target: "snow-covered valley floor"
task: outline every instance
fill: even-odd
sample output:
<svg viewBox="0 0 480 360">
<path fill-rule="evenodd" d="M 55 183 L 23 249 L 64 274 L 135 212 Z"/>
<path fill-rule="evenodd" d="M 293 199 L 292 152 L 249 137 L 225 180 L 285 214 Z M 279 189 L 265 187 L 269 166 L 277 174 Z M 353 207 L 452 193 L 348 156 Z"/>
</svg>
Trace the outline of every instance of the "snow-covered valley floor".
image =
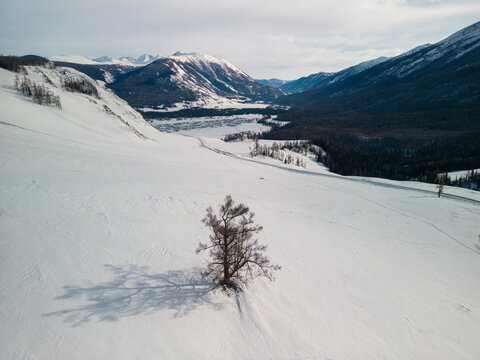
<svg viewBox="0 0 480 360">
<path fill-rule="evenodd" d="M 61 90 L 56 70 L 43 70 L 54 84 L 44 83 L 62 100 L 63 110 L 38 105 L 17 94 L 12 86 L 14 74 L 0 68 L 0 359 L 395 359 L 480 359 L 480 237 L 480 204 L 448 198 L 437 198 L 435 194 L 330 176 L 322 169 L 315 173 L 293 171 L 212 151 L 196 138 L 158 132 L 109 91 L 99 87 L 100 99 Z M 199 242 L 208 239 L 209 232 L 201 223 L 206 207 L 219 204 L 227 194 L 251 207 L 263 229 L 258 238 L 268 246 L 267 256 L 282 267 L 272 284 L 259 278 L 237 297 L 210 291 L 210 285 L 198 275 L 208 259 L 193 252 Z M 210 147 L 242 155 L 245 149 L 235 149 L 207 138 Z M 460 196 L 480 201 L 478 194 L 465 189 L 445 189 Z M 410 183 L 403 186 L 434 191 L 435 185 Z M 45 77 L 29 68 L 29 75 L 39 84 Z M 392 185 L 401 183 L 370 179 Z"/>
</svg>

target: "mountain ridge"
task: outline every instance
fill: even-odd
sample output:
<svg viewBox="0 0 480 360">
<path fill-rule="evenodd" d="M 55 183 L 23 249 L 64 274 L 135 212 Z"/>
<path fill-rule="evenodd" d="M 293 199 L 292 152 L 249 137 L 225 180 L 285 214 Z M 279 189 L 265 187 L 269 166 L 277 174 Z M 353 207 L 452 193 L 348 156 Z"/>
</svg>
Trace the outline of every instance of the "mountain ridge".
<svg viewBox="0 0 480 360">
<path fill-rule="evenodd" d="M 177 53 L 170 56 L 161 58 L 145 66 L 122 75 L 114 82 L 109 85 L 117 94 L 138 108 L 146 107 L 157 108 L 174 107 L 178 109 L 181 106 L 185 107 L 204 108 L 216 103 L 227 103 L 231 101 L 243 102 L 272 101 L 284 94 L 280 91 L 260 84 L 244 72 L 225 60 L 214 57 L 210 55 L 194 53 Z"/>
<path fill-rule="evenodd" d="M 297 93 L 316 89 L 327 86 L 341 80 L 347 79 L 347 78 L 389 59 L 386 57 L 378 57 L 378 58 L 362 62 L 344 69 L 337 72 L 321 72 L 312 74 L 286 83 L 281 85 L 280 89 L 285 92 L 290 94 L 293 93 Z"/>
<path fill-rule="evenodd" d="M 480 76 L 480 23 L 476 23 L 435 44 L 421 46 L 325 87 L 283 97 L 279 102 L 292 107 L 291 111 L 279 115 L 277 119 L 291 122 L 281 128 L 273 130 L 267 137 L 291 139 L 312 138 L 331 155 L 327 161 L 330 169 L 343 175 L 353 175 L 383 177 L 402 180 L 409 179 L 421 179 L 435 183 L 438 173 L 480 167 L 480 88 L 478 80 Z"/>
<path fill-rule="evenodd" d="M 70 63 L 86 65 L 116 65 L 139 66 L 146 65 L 162 57 L 161 55 L 151 55 L 146 53 L 137 57 L 129 56 L 118 57 L 114 57 L 106 55 L 91 59 L 84 56 L 78 55 L 66 55 L 52 56 L 48 57 L 50 60 L 55 62 Z"/>
<path fill-rule="evenodd" d="M 480 21 L 434 44 L 422 45 L 397 56 L 386 60 L 353 75 L 319 89 L 315 89 L 301 94 L 294 94 L 289 96 L 287 102 L 298 105 L 310 102 L 316 102 L 341 101 L 348 96 L 351 102 L 353 94 L 372 93 L 377 89 L 400 87 L 399 92 L 405 91 L 404 84 L 435 73 L 436 81 L 441 83 L 447 75 L 442 73 L 442 69 L 455 72 L 466 67 L 477 67 L 480 61 L 475 53 L 480 47 Z M 472 58 L 459 63 L 453 70 L 448 66 L 460 58 L 470 54 L 475 54 Z M 385 101 L 385 95 L 377 97 Z M 452 76 L 451 81 L 458 83 Z M 449 96 L 447 91 L 443 96 Z M 398 92 L 394 97 L 399 97 Z"/>
</svg>

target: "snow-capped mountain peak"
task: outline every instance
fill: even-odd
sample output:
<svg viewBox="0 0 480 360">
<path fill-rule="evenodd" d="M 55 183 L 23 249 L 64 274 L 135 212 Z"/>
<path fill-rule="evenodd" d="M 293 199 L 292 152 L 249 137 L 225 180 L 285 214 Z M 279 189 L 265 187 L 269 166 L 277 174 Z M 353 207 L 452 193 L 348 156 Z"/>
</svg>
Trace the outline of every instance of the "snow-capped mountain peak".
<svg viewBox="0 0 480 360">
<path fill-rule="evenodd" d="M 142 54 L 142 55 L 135 59 L 134 60 L 134 64 L 141 65 L 146 65 L 154 61 L 158 60 L 161 56 L 159 55 Z"/>
<path fill-rule="evenodd" d="M 139 71 L 130 73 L 110 85 L 118 94 L 135 106 L 141 108 L 165 106 L 169 107 L 179 103 L 187 103 L 195 107 L 202 107 L 208 103 L 223 103 L 234 98 L 238 101 L 267 101 L 272 100 L 283 94 L 281 91 L 267 87 L 258 83 L 244 72 L 225 60 L 210 55 L 195 53 L 185 53 L 177 52 L 171 56 L 163 57 L 145 67 Z"/>
<path fill-rule="evenodd" d="M 216 64 L 230 68 L 236 72 L 240 72 L 246 76 L 250 77 L 249 75 L 242 71 L 232 64 L 227 61 L 223 59 L 212 56 L 211 55 L 194 52 L 186 53 L 181 52 L 177 52 L 172 55 L 164 58 L 169 58 L 181 62 L 188 62 L 206 65 L 207 64 Z"/>
</svg>

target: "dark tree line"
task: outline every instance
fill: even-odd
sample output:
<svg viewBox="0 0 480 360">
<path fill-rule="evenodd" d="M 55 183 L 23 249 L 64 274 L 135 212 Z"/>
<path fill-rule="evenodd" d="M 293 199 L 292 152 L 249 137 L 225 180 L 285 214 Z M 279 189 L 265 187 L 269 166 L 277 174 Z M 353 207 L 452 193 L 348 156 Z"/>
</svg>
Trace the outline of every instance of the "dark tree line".
<svg viewBox="0 0 480 360">
<path fill-rule="evenodd" d="M 323 162 L 334 172 L 344 175 L 379 177 L 400 180 L 414 180 L 434 183 L 438 183 L 438 175 L 442 173 L 480 167 L 480 133 L 476 132 L 471 134 L 455 136 L 447 136 L 426 141 L 422 140 L 386 138 L 364 139 L 352 136 L 341 136 L 333 134 L 326 134 L 315 139 L 314 143 L 321 146 L 328 154 L 317 159 Z M 451 186 L 456 184 L 452 181 Z"/>
<path fill-rule="evenodd" d="M 19 72 L 24 72 L 24 66 L 44 66 L 48 64 L 54 66 L 48 59 L 38 56 L 32 55 L 28 55 L 20 57 L 16 56 L 0 56 L 0 67 L 10 71 Z"/>
<path fill-rule="evenodd" d="M 238 141 L 253 140 L 259 137 L 261 133 L 258 133 L 250 131 L 245 131 L 247 132 L 241 132 L 228 134 L 224 136 L 223 141 L 228 142 Z"/>
<path fill-rule="evenodd" d="M 63 83 L 64 87 L 67 91 L 76 92 L 77 92 L 98 98 L 99 98 L 99 95 L 97 90 L 95 86 L 90 82 L 84 79 L 80 79 L 66 78 Z"/>
</svg>

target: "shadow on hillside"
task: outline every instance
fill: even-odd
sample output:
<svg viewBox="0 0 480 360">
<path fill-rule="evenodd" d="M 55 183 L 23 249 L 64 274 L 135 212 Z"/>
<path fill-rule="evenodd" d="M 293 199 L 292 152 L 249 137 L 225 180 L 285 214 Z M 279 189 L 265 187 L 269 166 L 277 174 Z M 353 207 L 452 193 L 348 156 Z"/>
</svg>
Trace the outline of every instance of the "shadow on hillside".
<svg viewBox="0 0 480 360">
<path fill-rule="evenodd" d="M 170 271 L 159 274 L 150 274 L 147 267 L 138 267 L 134 265 L 118 266 L 104 265 L 113 275 L 111 280 L 90 287 L 64 286 L 65 293 L 55 299 L 60 300 L 69 299 L 81 304 L 77 307 L 57 311 L 45 314 L 42 316 L 63 316 L 65 322 L 72 323 L 73 326 L 78 326 L 90 321 L 115 321 L 123 317 L 152 313 L 159 310 L 166 309 L 174 310 L 174 317 L 183 316 L 203 304 L 219 307 L 208 300 L 208 293 L 213 289 L 212 284 L 201 277 L 199 269 L 192 269 L 184 271 Z"/>
</svg>

